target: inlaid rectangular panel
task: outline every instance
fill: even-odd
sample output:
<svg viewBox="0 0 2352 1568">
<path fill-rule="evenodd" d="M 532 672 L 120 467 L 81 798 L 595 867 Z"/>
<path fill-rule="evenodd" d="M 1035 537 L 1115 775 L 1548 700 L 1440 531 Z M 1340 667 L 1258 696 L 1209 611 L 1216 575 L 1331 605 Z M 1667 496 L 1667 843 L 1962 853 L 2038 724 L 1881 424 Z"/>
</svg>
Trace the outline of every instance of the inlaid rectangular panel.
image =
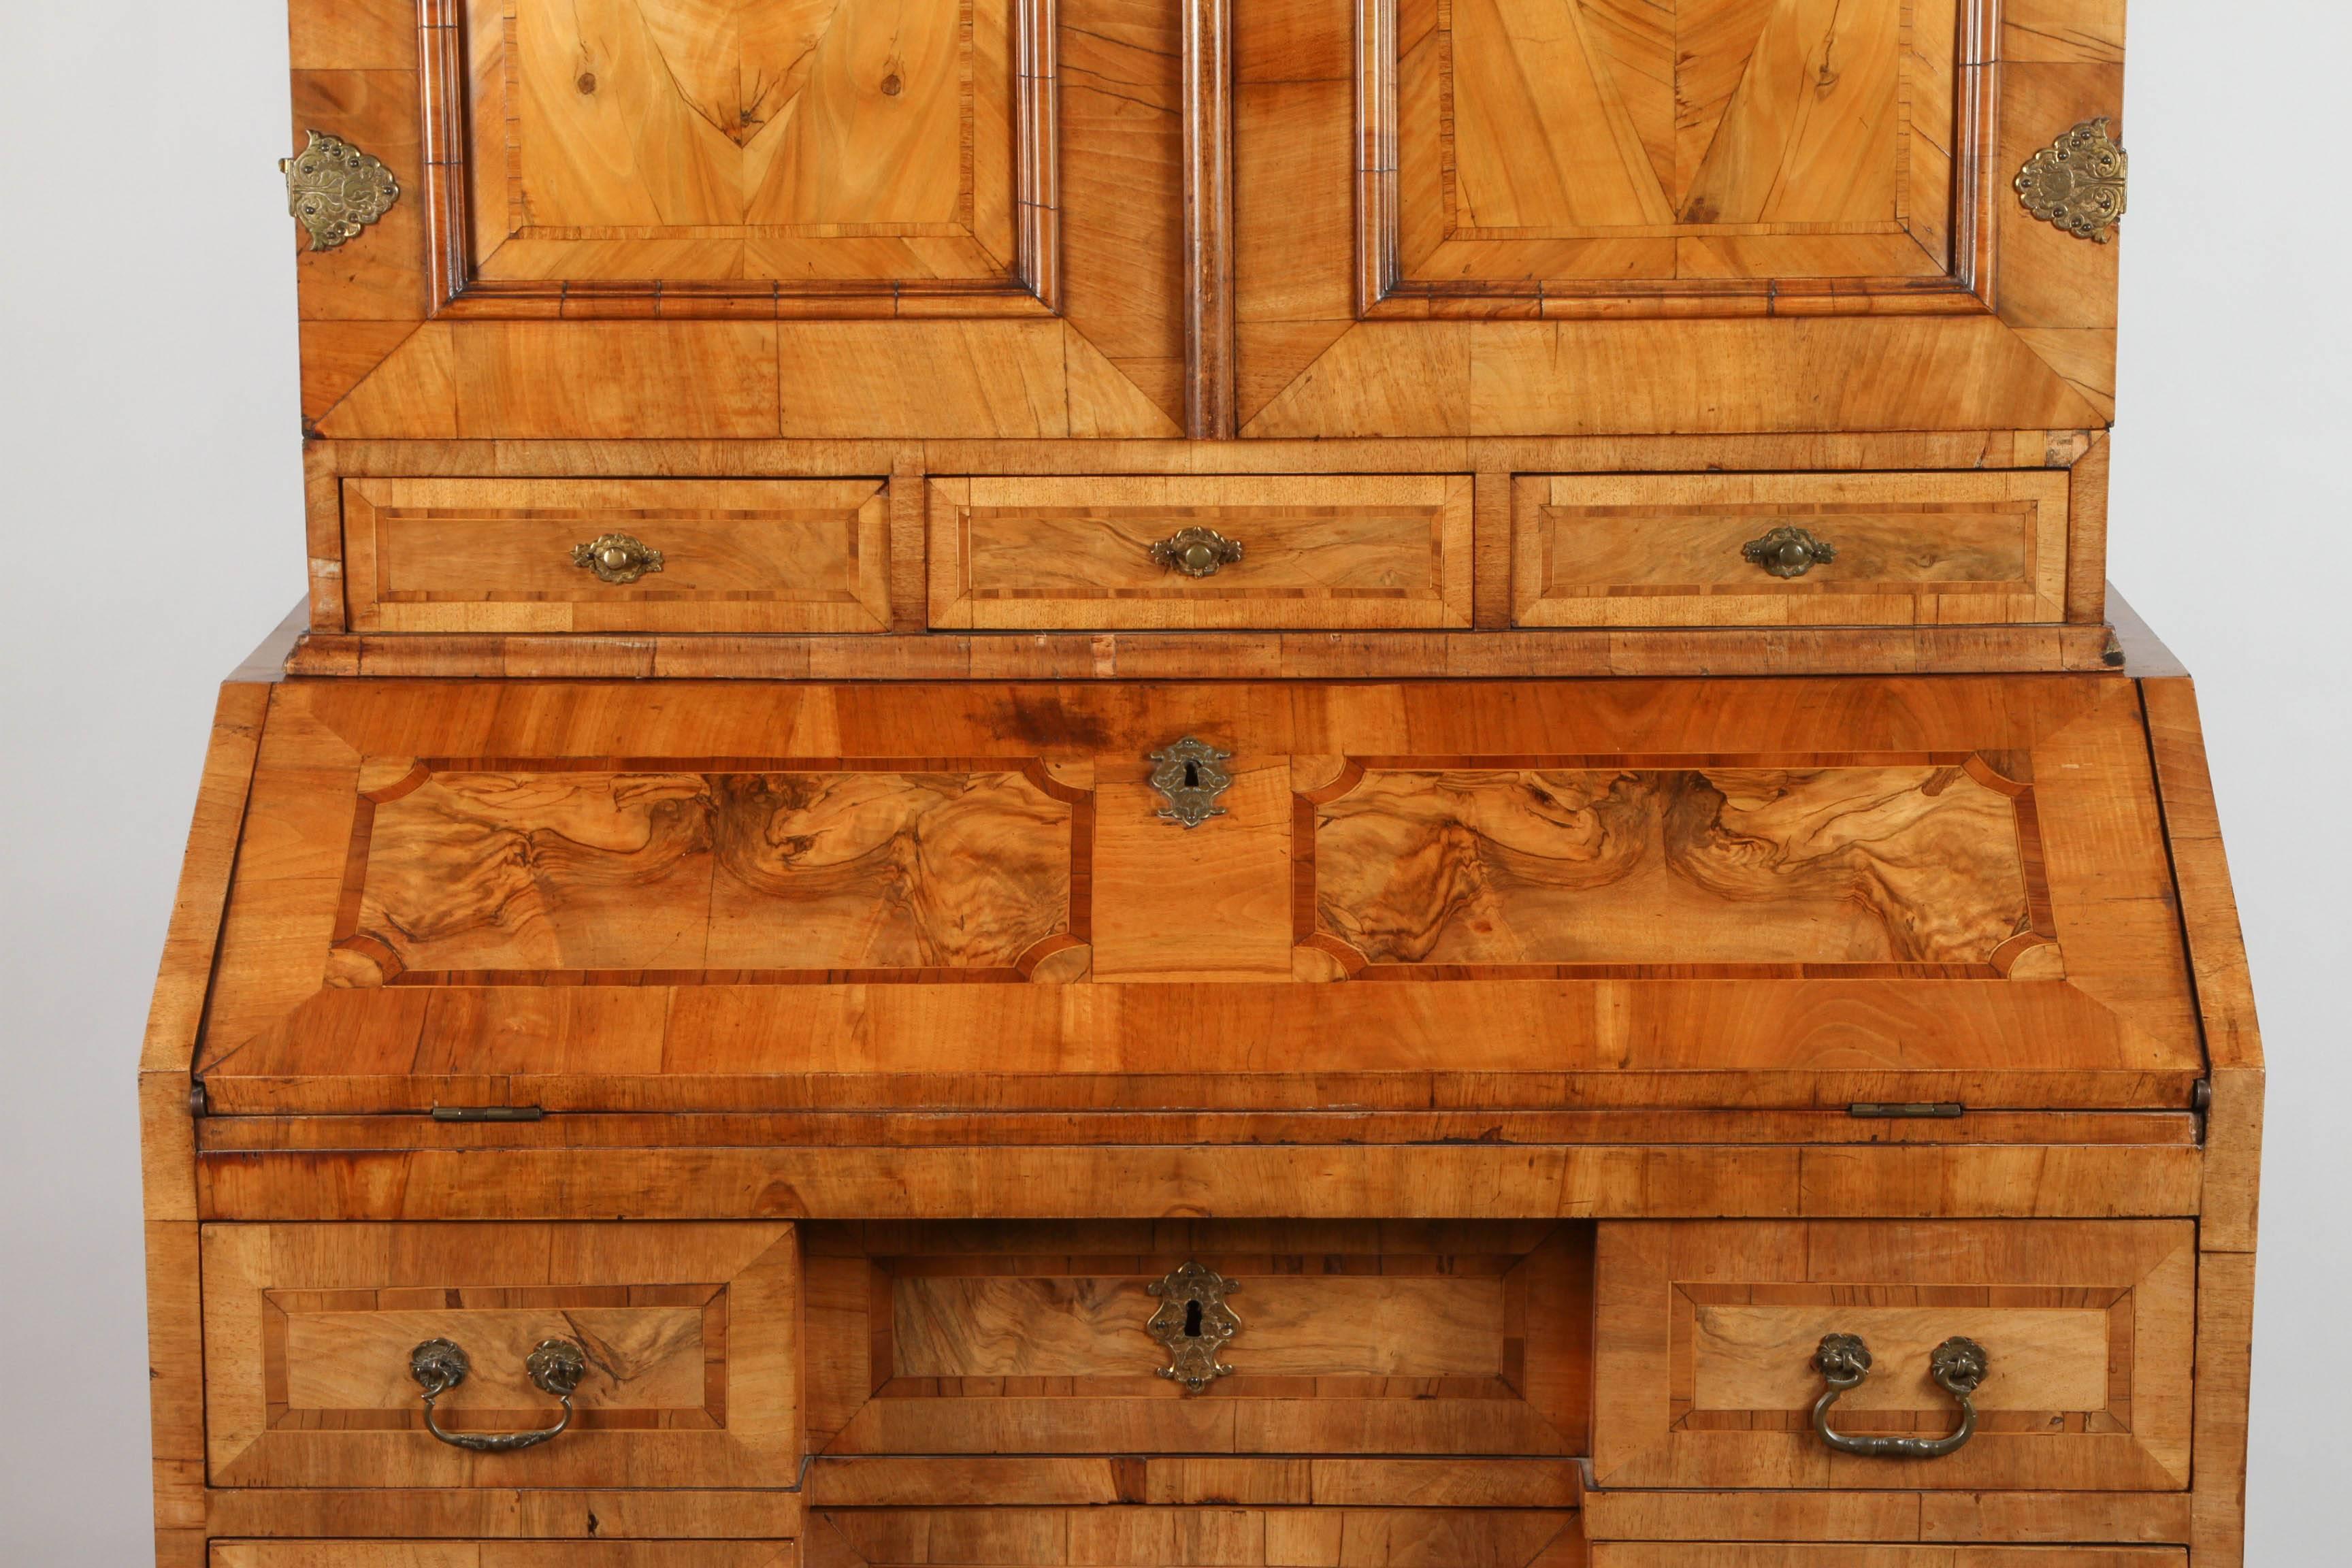
<svg viewBox="0 0 2352 1568">
<path fill-rule="evenodd" d="M 1374 294 L 1464 292 L 1747 291 L 1772 280 L 1838 280 L 1886 295 L 1961 285 L 1982 203 L 1976 164 L 1988 134 L 1983 64 L 1991 58 L 1990 8 L 1936 0 L 1361 0 L 1362 98 L 1394 165 L 1368 168 L 1360 241 Z"/>
<path fill-rule="evenodd" d="M 1598 1542 L 1591 1547 L 1591 1568 L 2185 1568 L 2188 1554 L 2182 1548 L 2168 1546 L 2007 1546 L 1975 1543 L 1923 1545 L 1880 1543 Z"/>
<path fill-rule="evenodd" d="M 2176 1490 L 2189 1484 L 2191 1348 L 2196 1279 L 2193 1225 L 2185 1221 L 2026 1222 L 1685 1222 L 1601 1225 L 1598 1252 L 1596 1479 L 1612 1487 L 2009 1488 L 2060 1490 Z M 1975 1394 L 1978 1429 L 1955 1453 L 1902 1460 L 1835 1453 L 1811 1431 L 1811 1410 L 1827 1386 L 1812 1361 L 1824 1335 L 1859 1335 L 1873 1360 L 1867 1378 L 1832 1407 L 1835 1431 L 1943 1436 L 1959 1424 L 1954 1400 L 1929 1378 L 1929 1356 L 1946 1339 L 1963 1335 L 1982 1346 L 1989 1372 Z"/>
<path fill-rule="evenodd" d="M 1155 1453 L 1324 1453 L 1575 1454 L 1584 1426 L 1590 1230 L 1548 1224 L 1196 1224 L 1171 1227 L 1097 1223 L 824 1226 L 813 1232 L 809 1262 L 812 1445 L 827 1454 Z M 1216 1340 L 1214 1303 L 1196 1314 L 1171 1279 L 1190 1261 L 1223 1281 L 1223 1308 L 1238 1324 L 1206 1361 L 1179 1362 L 1179 1341 Z M 1192 1393 L 1168 1373 L 1181 1365 L 1208 1378 Z"/>
<path fill-rule="evenodd" d="M 218 1540 L 209 1545 L 209 1568 L 796 1568 L 799 1544 L 792 1541 L 605 1541 L 439 1540 L 419 1541 L 313 1540 Z"/>
<path fill-rule="evenodd" d="M 2064 616 L 2068 539 L 2068 477 L 2063 471 L 2012 470 L 1945 473 L 1527 476 L 1514 481 L 1514 622 L 1523 626 L 1919 625 L 2061 621 Z M 1784 542 L 1798 534 L 1799 558 L 1783 557 Z"/>
<path fill-rule="evenodd" d="M 750 984 L 856 978 L 1023 980 L 1044 958 L 1084 940 L 1090 795 L 1045 771 L 944 759 L 913 766 L 886 759 L 378 759 L 362 769 L 330 979 L 342 984 L 545 984 L 564 973 L 612 984 Z"/>
<path fill-rule="evenodd" d="M 342 482 L 346 592 L 353 629 L 405 632 L 881 632 L 889 628 L 887 499 L 883 480 L 514 480 L 354 479 Z M 600 572 L 598 552 L 614 546 L 624 553 Z"/>
<path fill-rule="evenodd" d="M 1053 0 L 852 0 L 826 6 L 764 0 L 484 0 L 464 7 L 460 26 L 424 28 L 429 114 L 461 131 L 427 174 L 442 298 L 474 310 L 536 312 L 584 289 L 609 307 L 616 293 L 642 295 L 646 315 L 775 313 L 790 297 L 831 299 L 830 314 L 893 316 L 902 289 L 1003 298 L 1000 307 L 1035 311 L 1049 285 L 1054 241 Z"/>
<path fill-rule="evenodd" d="M 959 628 L 1437 627 L 1470 625 L 1472 480 L 1465 475 L 1252 477 L 957 478 L 929 481 L 931 624 Z M 1204 552 L 1188 565 L 1178 559 L 1188 542 Z"/>
<path fill-rule="evenodd" d="M 1052 1564 L 1058 1568 L 1580 1568 L 1586 1560 L 1574 1510 L 1562 1509 L 1305 1508 L 1100 1506 L 1076 1508 L 899 1508 L 824 1510 L 811 1520 L 811 1556 L 878 1568 L 970 1568 L 981 1564 Z"/>
<path fill-rule="evenodd" d="M 1843 974 L 1937 978 L 2058 978 L 2065 973 L 2050 910 L 2032 784 L 2005 774 L 2024 760 L 1970 753 L 1880 757 L 1354 758 L 1339 760 L 1330 782 L 1297 795 L 1296 937 L 1358 978 L 1654 973 L 1726 978 Z"/>
<path fill-rule="evenodd" d="M 649 1225 L 212 1225 L 202 1235 L 207 1427 L 211 1484 L 223 1487 L 792 1486 L 800 1465 L 799 1263 L 792 1226 L 751 1223 Z M 476 1454 L 430 1435 L 410 1354 L 428 1340 L 454 1341 L 470 1363 L 467 1378 L 436 1401 L 443 1430 L 464 1435 L 545 1429 L 561 1415 L 556 1400 L 532 1384 L 525 1366 L 535 1346 L 551 1338 L 572 1342 L 588 1363 L 568 1429 L 549 1442 L 505 1454 Z"/>
</svg>

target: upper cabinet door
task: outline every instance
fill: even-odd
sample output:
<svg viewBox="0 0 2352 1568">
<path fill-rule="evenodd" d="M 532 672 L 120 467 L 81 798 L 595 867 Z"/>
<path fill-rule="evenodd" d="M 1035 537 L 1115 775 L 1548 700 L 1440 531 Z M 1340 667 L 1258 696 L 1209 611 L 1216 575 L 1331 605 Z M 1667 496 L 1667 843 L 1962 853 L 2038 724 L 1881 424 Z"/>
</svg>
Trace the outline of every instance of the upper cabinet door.
<svg viewBox="0 0 2352 1568">
<path fill-rule="evenodd" d="M 321 237 L 299 226 L 305 419 L 326 437 L 591 438 L 1163 436 L 1181 434 L 1185 348 L 1181 275 L 1182 140 L 1179 0 L 293 0 L 293 139 L 331 216 L 362 217 Z M 341 189 L 355 166 L 377 189 Z"/>
<path fill-rule="evenodd" d="M 2111 410 L 2115 280 L 2112 212 L 2121 177 L 2101 149 L 2120 132 L 2122 5 L 2118 0 L 1237 0 L 1236 231 L 1240 413 L 1244 434 L 1498 435 L 2099 426 Z"/>
</svg>

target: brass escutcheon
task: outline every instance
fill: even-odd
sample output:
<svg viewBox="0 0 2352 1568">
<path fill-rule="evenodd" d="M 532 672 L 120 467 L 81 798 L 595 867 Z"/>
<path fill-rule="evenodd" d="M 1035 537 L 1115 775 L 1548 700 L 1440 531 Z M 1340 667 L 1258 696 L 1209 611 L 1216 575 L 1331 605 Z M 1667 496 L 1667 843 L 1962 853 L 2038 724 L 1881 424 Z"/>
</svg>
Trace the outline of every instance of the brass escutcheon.
<svg viewBox="0 0 2352 1568">
<path fill-rule="evenodd" d="M 1218 765 L 1233 755 L 1189 735 L 1162 751 L 1148 754 L 1154 766 L 1148 782 L 1167 802 L 1155 815 L 1190 829 L 1226 811 L 1214 801 L 1233 784 L 1232 776 Z"/>
<path fill-rule="evenodd" d="M 1238 1284 L 1190 1259 L 1160 1279 L 1147 1286 L 1149 1293 L 1163 1300 L 1147 1324 L 1147 1330 L 1171 1355 L 1171 1365 L 1158 1369 L 1158 1374 L 1181 1384 L 1189 1393 L 1201 1393 L 1213 1379 L 1232 1374 L 1234 1369 L 1220 1361 L 1221 1352 L 1238 1331 L 1241 1321 L 1224 1302 L 1224 1297 L 1241 1289 Z"/>
<path fill-rule="evenodd" d="M 2110 138 L 2110 120 L 2103 117 L 2072 126 L 2051 145 L 2033 153 L 2011 182 L 2026 211 L 2077 237 L 2107 244 L 2126 207 L 2128 161 L 2124 149 Z"/>
<path fill-rule="evenodd" d="M 574 565 L 593 572 L 604 583 L 627 585 L 647 574 L 663 571 L 664 552 L 647 546 L 631 535 L 617 532 L 603 535 L 593 541 L 574 546 L 570 555 Z"/>
<path fill-rule="evenodd" d="M 304 151 L 278 163 L 287 184 L 289 213 L 304 226 L 310 251 L 331 250 L 353 238 L 390 211 L 402 192 L 396 179 L 379 159 L 338 138 L 310 130 Z"/>
<path fill-rule="evenodd" d="M 1972 1437 L 1979 1418 L 1971 1396 L 1989 1373 L 1988 1353 L 1973 1340 L 1955 1336 L 1937 1347 L 1930 1356 L 1930 1375 L 1957 1402 L 1962 1415 L 1958 1428 L 1946 1437 L 1932 1439 L 1905 1436 L 1846 1435 L 1836 1432 L 1829 1425 L 1830 1409 L 1843 1394 L 1860 1385 L 1871 1370 L 1873 1358 L 1860 1336 L 1833 1332 L 1823 1337 L 1811 1362 L 1828 1385 L 1812 1407 L 1812 1425 L 1818 1436 L 1834 1451 L 1866 1457 L 1936 1458 L 1956 1451 Z"/>
</svg>

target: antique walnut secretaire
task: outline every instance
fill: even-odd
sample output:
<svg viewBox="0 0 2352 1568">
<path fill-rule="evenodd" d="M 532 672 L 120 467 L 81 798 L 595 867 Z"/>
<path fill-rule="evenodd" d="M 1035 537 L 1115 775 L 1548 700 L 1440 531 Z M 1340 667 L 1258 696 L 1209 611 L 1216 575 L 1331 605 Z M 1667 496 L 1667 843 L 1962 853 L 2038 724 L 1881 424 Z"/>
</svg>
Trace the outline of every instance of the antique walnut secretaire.
<svg viewBox="0 0 2352 1568">
<path fill-rule="evenodd" d="M 143 1059 L 159 1563 L 182 1568 L 2213 1568 L 2238 1563 L 2262 1061 L 2189 685 L 2103 585 L 2119 236 L 2126 230 L 2120 0 L 292 0 L 289 192 L 299 270 L 310 600 L 223 696 Z"/>
</svg>

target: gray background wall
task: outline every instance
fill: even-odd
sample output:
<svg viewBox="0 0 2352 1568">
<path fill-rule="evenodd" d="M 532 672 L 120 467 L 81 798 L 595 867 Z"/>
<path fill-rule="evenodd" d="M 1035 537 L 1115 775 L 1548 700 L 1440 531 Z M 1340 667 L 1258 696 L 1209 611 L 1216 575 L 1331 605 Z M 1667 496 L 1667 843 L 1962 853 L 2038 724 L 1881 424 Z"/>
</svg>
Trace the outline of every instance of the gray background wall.
<svg viewBox="0 0 2352 1568">
<path fill-rule="evenodd" d="M 132 1565 L 148 1552 L 145 1368 L 132 1069 L 216 684 L 302 593 L 291 237 L 274 162 L 289 150 L 282 8 L 275 0 L 0 0 L 0 1562 Z M 2352 975 L 2345 900 L 2352 881 L 2345 605 L 2352 597 L 2351 290 L 2340 282 L 2352 230 L 2340 161 L 2342 62 L 2352 54 L 2352 10 L 2336 0 L 2140 1 L 2133 17 L 2126 138 L 2133 158 L 2110 574 L 2197 674 L 2272 1064 L 2250 1498 L 2252 1563 L 2316 1562 L 2339 1533 L 2345 1487 L 2337 1316 L 2352 1298 L 2343 1197 L 2352 1176 L 2352 1057 L 2342 1023 Z"/>
</svg>

